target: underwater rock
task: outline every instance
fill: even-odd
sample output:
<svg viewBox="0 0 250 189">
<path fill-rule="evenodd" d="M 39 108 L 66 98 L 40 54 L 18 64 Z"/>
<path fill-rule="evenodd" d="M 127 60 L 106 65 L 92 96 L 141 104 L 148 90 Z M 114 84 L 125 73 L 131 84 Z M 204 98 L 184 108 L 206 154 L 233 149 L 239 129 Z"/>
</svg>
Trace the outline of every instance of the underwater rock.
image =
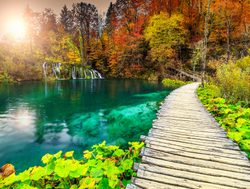
<svg viewBox="0 0 250 189">
<path fill-rule="evenodd" d="M 13 165 L 11 164 L 6 164 L 0 168 L 0 178 L 5 178 L 9 176 L 14 173 L 15 173 L 15 169 Z"/>
</svg>

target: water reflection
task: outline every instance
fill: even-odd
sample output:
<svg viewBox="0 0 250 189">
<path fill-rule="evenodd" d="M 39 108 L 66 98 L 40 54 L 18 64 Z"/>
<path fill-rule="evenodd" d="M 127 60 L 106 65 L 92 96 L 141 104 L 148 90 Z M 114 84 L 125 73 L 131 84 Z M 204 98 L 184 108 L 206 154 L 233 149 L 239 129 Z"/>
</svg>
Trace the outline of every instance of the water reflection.
<svg viewBox="0 0 250 189">
<path fill-rule="evenodd" d="M 15 133 L 21 133 L 27 135 L 33 136 L 34 134 L 36 118 L 37 116 L 35 111 L 30 109 L 30 108 L 23 104 L 20 105 L 12 107 L 10 107 L 6 113 L 2 114 L 1 113 L 0 124 L 0 133 L 4 133 L 5 137 L 9 135 L 9 134 L 12 135 Z"/>
</svg>

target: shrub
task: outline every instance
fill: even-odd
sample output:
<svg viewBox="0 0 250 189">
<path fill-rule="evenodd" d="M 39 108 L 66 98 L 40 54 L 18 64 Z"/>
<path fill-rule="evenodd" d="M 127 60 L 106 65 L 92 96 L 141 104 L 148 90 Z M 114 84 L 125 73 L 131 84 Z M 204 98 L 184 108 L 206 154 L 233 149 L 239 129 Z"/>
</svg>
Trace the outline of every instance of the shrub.
<svg viewBox="0 0 250 189">
<path fill-rule="evenodd" d="M 206 85 L 205 88 L 198 88 L 198 95 L 200 99 L 207 109 L 215 118 L 218 122 L 228 133 L 228 137 L 232 139 L 238 143 L 241 149 L 247 153 L 250 159 L 250 108 L 245 108 L 245 102 L 240 101 L 237 103 L 231 103 L 225 99 L 218 96 L 218 88 L 210 85 Z"/>
<path fill-rule="evenodd" d="M 221 90 L 222 97 L 223 97 L 234 102 L 241 100 L 248 102 L 250 101 L 250 72 L 248 71 L 249 67 L 249 62 L 247 60 L 241 60 L 236 63 L 231 62 L 228 64 L 221 65 L 218 69 L 216 75 L 216 79 Z M 248 63 L 247 65 L 244 61 L 247 61 Z"/>
<path fill-rule="evenodd" d="M 17 175 L 13 174 L 4 179 L 0 180 L 0 188 L 6 189 L 11 188 L 17 189 L 22 188 L 44 188 L 48 189 L 53 188 L 68 188 L 72 189 L 97 188 L 103 189 L 104 188 L 125 188 L 130 181 L 131 177 L 135 175 L 135 174 L 132 168 L 134 161 L 139 161 L 139 153 L 144 144 L 136 142 L 129 143 L 130 145 L 129 150 L 123 150 L 116 146 L 107 146 L 105 142 L 103 143 L 92 147 L 93 151 L 84 151 L 83 158 L 82 160 L 76 160 L 73 156 L 74 151 L 66 152 L 62 157 L 62 151 L 59 152 L 53 155 L 47 154 L 41 158 L 44 166 L 38 166 L 32 167 L 25 171 Z"/>
<path fill-rule="evenodd" d="M 164 86 L 170 88 L 174 88 L 172 89 L 178 88 L 188 83 L 189 82 L 180 81 L 182 80 L 176 80 L 170 79 L 166 78 L 168 79 L 164 79 L 162 82 Z"/>
<path fill-rule="evenodd" d="M 10 82 L 11 83 L 15 81 L 13 79 L 8 73 L 4 72 L 2 73 L 0 73 L 0 83 L 6 83 Z"/>
</svg>

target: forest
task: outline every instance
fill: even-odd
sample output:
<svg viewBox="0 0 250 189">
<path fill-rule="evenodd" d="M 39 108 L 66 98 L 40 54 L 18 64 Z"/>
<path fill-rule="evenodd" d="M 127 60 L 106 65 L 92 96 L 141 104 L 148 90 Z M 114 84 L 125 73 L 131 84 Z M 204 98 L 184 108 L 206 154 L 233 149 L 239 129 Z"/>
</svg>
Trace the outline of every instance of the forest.
<svg viewBox="0 0 250 189">
<path fill-rule="evenodd" d="M 43 76 L 42 66 L 43 62 L 55 63 L 59 62 L 66 65 L 65 70 L 70 69 L 70 65 L 78 65 L 95 69 L 102 73 L 105 77 L 120 78 L 139 78 L 153 80 L 161 79 L 172 74 L 168 72 L 168 68 L 180 69 L 200 74 L 204 66 L 209 76 L 213 75 L 219 65 L 240 59 L 248 55 L 249 41 L 250 14 L 249 9 L 250 4 L 248 0 L 216 0 L 212 1 L 204 0 L 131 0 L 118 0 L 114 3 L 111 2 L 106 14 L 99 15 L 96 6 L 82 2 L 74 4 L 70 7 L 64 6 L 61 11 L 60 15 L 56 15 L 49 7 L 42 12 L 34 12 L 31 7 L 27 6 L 24 11 L 23 15 L 26 25 L 27 34 L 25 39 L 18 41 L 6 33 L 0 44 L 0 75 L 1 81 L 12 80 L 16 81 L 29 80 L 41 80 Z M 68 76 L 67 70 L 63 74 Z"/>
<path fill-rule="evenodd" d="M 0 168 L 0 188 L 124 188 L 132 182 L 137 173 L 134 169 L 134 163 L 154 164 L 157 173 L 157 166 L 161 166 L 161 162 L 166 162 L 162 168 L 175 169 L 174 163 L 180 163 L 180 168 L 173 173 L 177 179 L 183 178 L 182 182 L 173 181 L 170 186 L 179 187 L 187 181 L 198 182 L 192 176 L 197 174 L 209 188 L 219 183 L 221 189 L 233 185 L 241 188 L 237 183 L 249 184 L 250 135 L 250 0 L 117 0 L 110 3 L 107 11 L 101 15 L 95 5 L 83 2 L 63 6 L 59 16 L 50 7 L 41 12 L 37 12 L 27 5 L 23 13 L 26 35 L 23 39 L 18 39 L 9 34 L 5 34 L 0 41 L 0 83 L 2 87 L 3 110 L 8 109 L 12 118 L 18 116 L 22 118 L 20 123 L 27 127 L 34 122 L 36 115 L 41 116 L 37 129 L 44 134 L 41 145 L 49 140 L 58 142 L 61 136 L 74 138 L 76 133 L 77 147 L 82 147 L 80 142 L 94 139 L 94 143 L 100 139 L 110 139 L 110 133 L 116 133 L 116 141 L 126 142 L 126 149 L 113 141 L 103 142 L 81 150 L 80 157 L 75 149 L 67 152 L 63 149 L 54 154 L 47 153 L 41 157 L 42 166 L 34 166 L 16 175 L 14 165 L 7 164 Z M 149 139 L 142 142 L 124 140 L 122 134 L 126 135 L 126 139 L 132 140 L 131 136 L 141 135 L 140 129 L 148 133 L 145 122 L 150 124 L 149 138 L 156 138 L 158 142 L 152 154 L 156 156 L 151 163 L 141 157 L 144 152 L 150 154 L 151 143 Z M 109 80 L 90 80 L 94 75 L 86 76 L 86 70 L 93 70 L 92 74 L 99 73 Z M 168 170 L 165 170 L 165 177 L 159 171 L 160 186 L 171 181 Z M 4 100 L 9 95 L 16 94 L 18 90 L 25 86 L 19 83 L 26 83 L 28 92 L 23 89 L 20 95 Z M 175 105 L 171 106 L 161 100 L 167 95 L 172 95 L 169 101 Z M 21 81 L 45 81 L 40 83 L 39 93 L 35 93 L 37 83 Z M 78 130 L 70 133 L 67 129 L 67 123 Z M 184 85 L 182 94 L 171 92 Z M 184 164 L 190 174 L 176 173 L 184 169 Z M 179 102 L 171 102 L 171 99 L 179 95 Z M 68 84 L 54 80 L 72 80 Z M 175 158 L 171 164 L 167 164 L 171 155 Z M 186 188 L 194 188 L 203 186 L 194 184 Z M 200 176 L 203 170 L 208 171 L 204 177 Z M 181 119 L 181 123 L 177 125 L 176 119 Z M 153 179 L 149 176 L 150 187 Z M 110 129 L 114 121 L 114 131 Z M 155 117 L 159 118 L 157 127 Z M 77 78 L 82 78 L 79 82 L 75 82 Z M 153 84 L 148 81 L 160 81 Z M 87 133 L 85 138 L 81 133 Z M 167 93 L 158 93 L 162 90 Z M 199 99 L 206 109 L 200 104 Z M 160 88 L 157 84 L 163 84 Z M 15 107 L 18 111 L 15 115 Z M 33 107 L 37 111 L 32 112 Z M 209 162 L 204 164 L 199 162 Z"/>
</svg>

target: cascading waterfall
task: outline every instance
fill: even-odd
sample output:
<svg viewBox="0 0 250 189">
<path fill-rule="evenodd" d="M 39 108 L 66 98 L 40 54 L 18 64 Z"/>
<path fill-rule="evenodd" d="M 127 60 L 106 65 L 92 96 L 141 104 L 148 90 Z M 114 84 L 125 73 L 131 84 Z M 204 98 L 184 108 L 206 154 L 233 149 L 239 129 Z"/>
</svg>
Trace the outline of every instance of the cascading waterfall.
<svg viewBox="0 0 250 189">
<path fill-rule="evenodd" d="M 91 77 L 91 79 L 94 79 L 93 71 L 91 70 L 89 70 Z"/>
<path fill-rule="evenodd" d="M 74 79 L 75 81 L 76 77 L 76 70 L 75 66 L 72 66 L 72 79 Z"/>
<path fill-rule="evenodd" d="M 43 69 L 44 77 L 46 80 L 47 76 L 47 62 L 44 62 L 43 65 Z"/>
<path fill-rule="evenodd" d="M 61 70 L 60 72 L 61 68 L 61 63 L 57 63 L 59 64 L 56 64 L 56 71 L 59 75 L 60 77 L 61 73 Z"/>
<path fill-rule="evenodd" d="M 52 64 L 52 68 L 53 74 L 56 79 L 58 79 L 56 68 L 56 65 L 54 64 Z"/>
<path fill-rule="evenodd" d="M 71 68 L 71 73 L 69 73 L 72 79 L 103 79 L 102 75 L 96 70 L 94 69 L 85 69 L 82 67 L 76 65 L 72 65 Z M 61 78 L 61 72 L 61 68 L 62 64 L 60 63 L 52 63 L 44 62 L 43 65 L 43 73 L 45 80 L 48 76 L 52 76 L 51 75 L 57 79 L 58 80 L 62 79 Z M 63 64 L 65 65 L 63 66 L 71 66 L 69 65 Z"/>
<path fill-rule="evenodd" d="M 61 63 L 52 63 L 51 66 L 53 76 L 57 79 L 59 79 L 59 78 L 61 74 Z M 48 75 L 48 71 L 50 64 L 46 62 L 43 63 L 43 68 L 44 78 L 46 79 Z"/>
<path fill-rule="evenodd" d="M 80 79 L 84 78 L 83 77 L 83 70 L 81 66 L 80 71 Z"/>
<path fill-rule="evenodd" d="M 102 75 L 96 70 L 93 70 L 96 75 L 97 78 L 102 79 L 103 79 Z"/>
</svg>

